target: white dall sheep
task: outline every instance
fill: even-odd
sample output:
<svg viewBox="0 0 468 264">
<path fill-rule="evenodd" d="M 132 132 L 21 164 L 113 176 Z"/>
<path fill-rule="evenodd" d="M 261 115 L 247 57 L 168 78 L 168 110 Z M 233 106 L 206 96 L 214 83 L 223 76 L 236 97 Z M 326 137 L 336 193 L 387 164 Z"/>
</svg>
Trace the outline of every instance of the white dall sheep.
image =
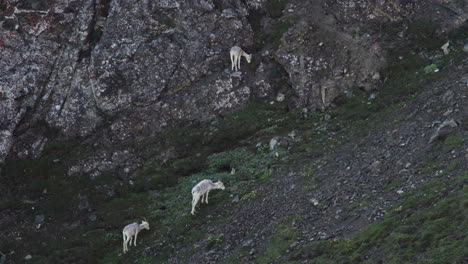
<svg viewBox="0 0 468 264">
<path fill-rule="evenodd" d="M 195 213 L 195 208 L 200 198 L 202 198 L 202 204 L 204 199 L 206 204 L 207 202 L 208 204 L 208 197 L 210 190 L 215 189 L 219 189 L 223 190 L 225 189 L 224 184 L 220 181 L 214 183 L 210 180 L 205 179 L 200 182 L 192 188 L 192 207 L 191 214 L 194 215 Z"/>
<path fill-rule="evenodd" d="M 135 247 L 138 234 L 141 230 L 145 229 L 149 230 L 150 229 L 149 224 L 146 219 L 144 219 L 141 224 L 135 223 L 130 224 L 124 227 L 123 232 L 122 230 L 123 236 L 123 251 L 125 254 L 128 250 L 128 245 L 129 241 L 131 246 L 132 239 L 133 237 L 134 245 Z"/>
<path fill-rule="evenodd" d="M 240 70 L 240 64 L 241 58 L 242 56 L 246 58 L 247 62 L 250 63 L 251 61 L 252 55 L 250 54 L 248 54 L 239 47 L 237 46 L 235 46 L 231 48 L 230 52 L 230 56 L 232 65 L 231 69 L 236 71 Z"/>
</svg>

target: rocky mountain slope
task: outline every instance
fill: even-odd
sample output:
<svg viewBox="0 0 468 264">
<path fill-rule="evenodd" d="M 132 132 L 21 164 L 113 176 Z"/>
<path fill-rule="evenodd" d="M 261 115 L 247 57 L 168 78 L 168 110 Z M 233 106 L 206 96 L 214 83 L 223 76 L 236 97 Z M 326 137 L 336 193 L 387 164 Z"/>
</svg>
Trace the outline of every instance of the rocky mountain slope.
<svg viewBox="0 0 468 264">
<path fill-rule="evenodd" d="M 0 1 L 0 159 L 3 163 L 0 172 L 0 263 L 365 263 L 442 263 L 462 263 L 468 261 L 463 240 L 466 236 L 467 130 L 468 47 L 466 25 L 468 5 L 461 1 L 239 1 L 122 1 L 118 0 L 72 1 Z M 196 216 L 189 215 L 190 187 L 205 178 L 224 180 L 227 190 L 213 192 L 208 205 L 201 205 Z M 142 232 L 137 247 L 131 247 L 129 254 L 121 255 L 121 227 L 144 216 L 149 219 L 151 230 Z M 228 50 L 238 44 L 254 56 L 251 65 L 242 60 L 242 72 L 231 72 Z M 449 42 L 447 53 L 440 47 Z"/>
</svg>

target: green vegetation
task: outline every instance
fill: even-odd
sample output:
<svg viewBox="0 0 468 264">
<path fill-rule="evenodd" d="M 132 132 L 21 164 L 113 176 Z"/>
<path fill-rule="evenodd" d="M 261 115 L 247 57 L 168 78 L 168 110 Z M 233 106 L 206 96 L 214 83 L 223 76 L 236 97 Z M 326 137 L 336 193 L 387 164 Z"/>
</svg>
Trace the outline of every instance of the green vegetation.
<svg viewBox="0 0 468 264">
<path fill-rule="evenodd" d="M 103 32 L 101 28 L 93 28 L 90 33 L 89 38 L 90 42 L 93 43 L 97 43 L 100 39 L 102 36 Z"/>
<path fill-rule="evenodd" d="M 224 235 L 220 234 L 222 235 L 215 236 L 211 236 L 208 238 L 208 242 L 206 244 L 205 248 L 206 250 L 210 250 L 218 247 L 223 243 L 224 239 Z"/>
<path fill-rule="evenodd" d="M 246 201 L 254 199 L 258 197 L 258 193 L 256 191 L 252 191 L 244 195 L 241 199 L 241 200 Z"/>
<path fill-rule="evenodd" d="M 429 163 L 426 167 L 418 171 L 418 173 L 425 174 L 434 172 L 438 170 L 441 166 L 440 162 L 436 161 Z"/>
<path fill-rule="evenodd" d="M 156 244 L 163 243 L 162 239 L 170 238 L 174 244 L 185 244 L 202 239 L 206 235 L 198 228 L 206 223 L 206 216 L 212 211 L 211 207 L 221 204 L 230 204 L 230 194 L 245 197 L 254 198 L 255 191 L 249 192 L 249 187 L 254 181 L 264 179 L 266 170 L 271 173 L 269 168 L 274 160 L 272 153 L 268 152 L 263 148 L 251 149 L 241 147 L 229 151 L 208 155 L 205 161 L 206 165 L 203 171 L 178 179 L 177 185 L 161 190 L 157 197 L 152 197 L 147 193 L 141 193 L 133 194 L 133 200 L 128 197 L 120 201 L 116 199 L 102 205 L 99 212 L 107 212 L 100 215 L 106 223 L 120 223 L 128 221 L 130 215 L 140 215 L 148 217 L 153 231 L 145 236 Z M 191 189 L 195 184 L 203 179 L 222 180 L 228 188 L 224 191 L 217 190 L 210 193 L 210 204 L 198 204 L 197 213 L 194 217 L 190 213 Z M 207 241 L 206 248 L 214 248 L 223 242 L 223 237 L 210 236 Z M 224 208 L 215 209 L 217 216 L 212 218 L 213 223 L 229 216 L 230 211 Z M 169 244 L 158 249 L 159 253 L 159 261 L 168 258 L 172 248 Z M 128 259 L 136 256 L 132 254 L 141 254 L 140 249 L 133 249 L 134 253 L 130 253 Z M 117 250 L 108 253 L 104 258 L 108 259 L 114 254 L 118 254 Z M 236 174 L 230 174 L 231 168 L 236 168 Z M 121 258 L 121 261 L 125 261 L 127 256 Z M 137 207 L 131 205 L 138 202 Z M 189 256 L 191 252 L 185 252 Z"/>
<path fill-rule="evenodd" d="M 282 13 L 285 6 L 285 2 L 282 0 L 268 0 L 266 4 L 266 6 L 267 14 L 272 18 L 278 18 L 282 16 Z"/>
<path fill-rule="evenodd" d="M 365 132 L 369 130 L 369 124 L 375 129 L 384 122 L 389 122 L 388 118 L 389 114 L 415 98 L 415 97 L 426 85 L 442 78 L 444 69 L 450 65 L 457 64 L 464 58 L 462 47 L 464 43 L 464 39 L 468 37 L 468 31 L 460 31 L 450 35 L 452 51 L 447 55 L 440 57 L 435 56 L 440 53 L 440 47 L 443 43 L 437 38 L 430 41 L 422 41 L 420 45 L 415 46 L 409 45 L 416 40 L 411 39 L 403 48 L 401 46 L 390 48 L 391 58 L 389 62 L 389 66 L 380 73 L 386 79 L 381 88 L 379 88 L 378 96 L 373 100 L 369 100 L 369 94 L 356 87 L 352 89 L 353 96 L 349 98 L 338 98 L 339 106 L 331 111 L 332 118 L 336 119 L 334 131 L 340 131 L 345 127 L 349 127 L 356 132 Z M 433 23 L 427 23 L 423 21 L 417 21 L 408 29 L 411 33 L 413 30 L 418 31 L 417 36 L 423 33 L 424 37 L 420 36 L 418 40 L 425 39 L 432 35 L 435 31 Z M 423 50 L 429 56 L 433 56 L 437 58 L 429 67 L 426 60 L 419 54 L 415 54 L 415 51 L 420 51 Z M 440 72 L 432 74 L 423 74 L 433 72 L 437 67 Z M 394 120 L 394 122 L 399 122 L 403 120 Z M 454 141 L 460 142 L 460 138 Z"/>
<path fill-rule="evenodd" d="M 267 245 L 265 251 L 256 258 L 255 263 L 260 264 L 265 264 L 270 263 L 278 259 L 285 254 L 286 250 L 293 244 L 299 235 L 299 233 L 295 227 L 294 222 L 300 216 L 290 216 L 283 220 L 275 229 L 275 231 Z"/>
<path fill-rule="evenodd" d="M 456 133 L 448 136 L 444 141 L 444 150 L 448 152 L 449 151 L 453 150 L 455 148 L 462 146 L 464 141 L 463 136 L 458 133 Z"/>
<path fill-rule="evenodd" d="M 429 73 L 433 73 L 439 70 L 438 69 L 438 68 L 436 64 L 431 64 L 423 68 L 424 73 L 429 74 Z"/>
<path fill-rule="evenodd" d="M 468 182 L 468 170 L 453 179 L 448 179 L 441 177 L 434 179 L 412 193 L 407 194 L 405 200 L 395 207 L 402 210 L 391 210 L 385 219 L 361 232 L 350 240 L 330 241 L 319 242 L 296 251 L 291 255 L 290 260 L 301 260 L 308 259 L 313 263 L 462 263 L 463 259 L 467 253 L 466 237 L 468 236 L 468 223 L 466 219 L 466 212 L 468 208 L 468 193 L 466 189 Z M 381 252 L 378 254 L 370 254 L 373 252 Z"/>
<path fill-rule="evenodd" d="M 264 32 L 257 32 L 257 36 L 255 39 L 257 49 L 258 48 L 262 47 L 268 44 L 274 46 L 272 47 L 276 47 L 279 46 L 281 38 L 282 38 L 283 34 L 287 32 L 288 30 L 293 24 L 290 20 L 278 20 L 273 23 L 272 28 L 270 31 Z"/>
<path fill-rule="evenodd" d="M 406 182 L 408 180 L 405 178 L 398 178 L 393 180 L 388 184 L 383 187 L 383 191 L 387 192 L 390 191 Z"/>
</svg>

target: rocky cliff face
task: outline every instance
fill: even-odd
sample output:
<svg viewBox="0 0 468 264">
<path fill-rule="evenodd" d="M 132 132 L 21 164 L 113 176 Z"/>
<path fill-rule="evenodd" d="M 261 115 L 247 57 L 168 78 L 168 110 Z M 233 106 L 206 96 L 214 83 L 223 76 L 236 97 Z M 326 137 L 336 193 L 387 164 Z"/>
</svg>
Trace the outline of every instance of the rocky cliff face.
<svg viewBox="0 0 468 264">
<path fill-rule="evenodd" d="M 87 139 L 88 144 L 106 145 L 106 150 L 97 155 L 111 155 L 114 150 L 125 152 L 130 160 L 141 158 L 131 144 L 152 137 L 179 122 L 206 120 L 243 107 L 252 98 L 268 100 L 283 92 L 293 108 L 297 106 L 320 109 L 331 106 L 335 98 L 355 86 L 371 91 L 383 79 L 379 71 L 386 63 L 386 50 L 381 41 L 388 36 L 377 30 L 362 32 L 363 26 L 389 24 L 416 17 L 428 11 L 432 4 L 418 1 L 288 1 L 193 0 L 189 1 L 164 0 L 156 1 L 97 0 L 89 1 L 35 0 L 21 1 L 10 0 L 0 2 L 0 54 L 0 161 L 10 158 L 37 158 L 49 140 Z M 242 74 L 231 72 L 228 51 L 234 45 L 240 45 L 248 52 L 253 53 L 253 63 L 249 65 L 242 61 Z M 467 7 L 459 3 L 448 3 L 443 15 L 447 28 L 454 27 L 467 19 L 462 10 Z M 403 25 L 397 37 L 405 38 L 406 30 Z"/>
</svg>

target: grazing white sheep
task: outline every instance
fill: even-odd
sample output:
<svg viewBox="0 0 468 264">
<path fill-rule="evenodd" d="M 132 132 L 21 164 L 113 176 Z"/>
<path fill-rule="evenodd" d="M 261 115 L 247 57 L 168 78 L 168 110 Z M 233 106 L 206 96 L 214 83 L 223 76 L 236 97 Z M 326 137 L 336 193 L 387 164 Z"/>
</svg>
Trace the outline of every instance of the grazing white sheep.
<svg viewBox="0 0 468 264">
<path fill-rule="evenodd" d="M 146 219 L 144 219 L 141 224 L 135 223 L 137 222 L 125 226 L 122 232 L 123 234 L 123 251 L 125 254 L 128 250 L 128 245 L 129 241 L 131 246 L 132 237 L 133 238 L 134 236 L 133 242 L 134 240 L 134 246 L 136 246 L 136 242 L 138 234 L 141 230 L 145 229 L 149 230 L 150 229 L 149 224 Z"/>
<path fill-rule="evenodd" d="M 205 179 L 200 182 L 192 188 L 192 207 L 191 214 L 194 215 L 195 213 L 195 208 L 201 196 L 202 200 L 202 204 L 204 199 L 206 203 L 208 203 L 208 199 L 209 191 L 213 189 L 219 189 L 223 190 L 225 189 L 224 184 L 220 181 L 214 183 L 210 180 Z"/>
<path fill-rule="evenodd" d="M 235 46 L 231 48 L 230 52 L 230 56 L 232 65 L 231 69 L 236 71 L 240 70 L 240 64 L 241 58 L 242 56 L 246 58 L 247 62 L 250 63 L 252 55 L 250 54 L 248 54 L 239 47 L 237 46 Z"/>
</svg>

